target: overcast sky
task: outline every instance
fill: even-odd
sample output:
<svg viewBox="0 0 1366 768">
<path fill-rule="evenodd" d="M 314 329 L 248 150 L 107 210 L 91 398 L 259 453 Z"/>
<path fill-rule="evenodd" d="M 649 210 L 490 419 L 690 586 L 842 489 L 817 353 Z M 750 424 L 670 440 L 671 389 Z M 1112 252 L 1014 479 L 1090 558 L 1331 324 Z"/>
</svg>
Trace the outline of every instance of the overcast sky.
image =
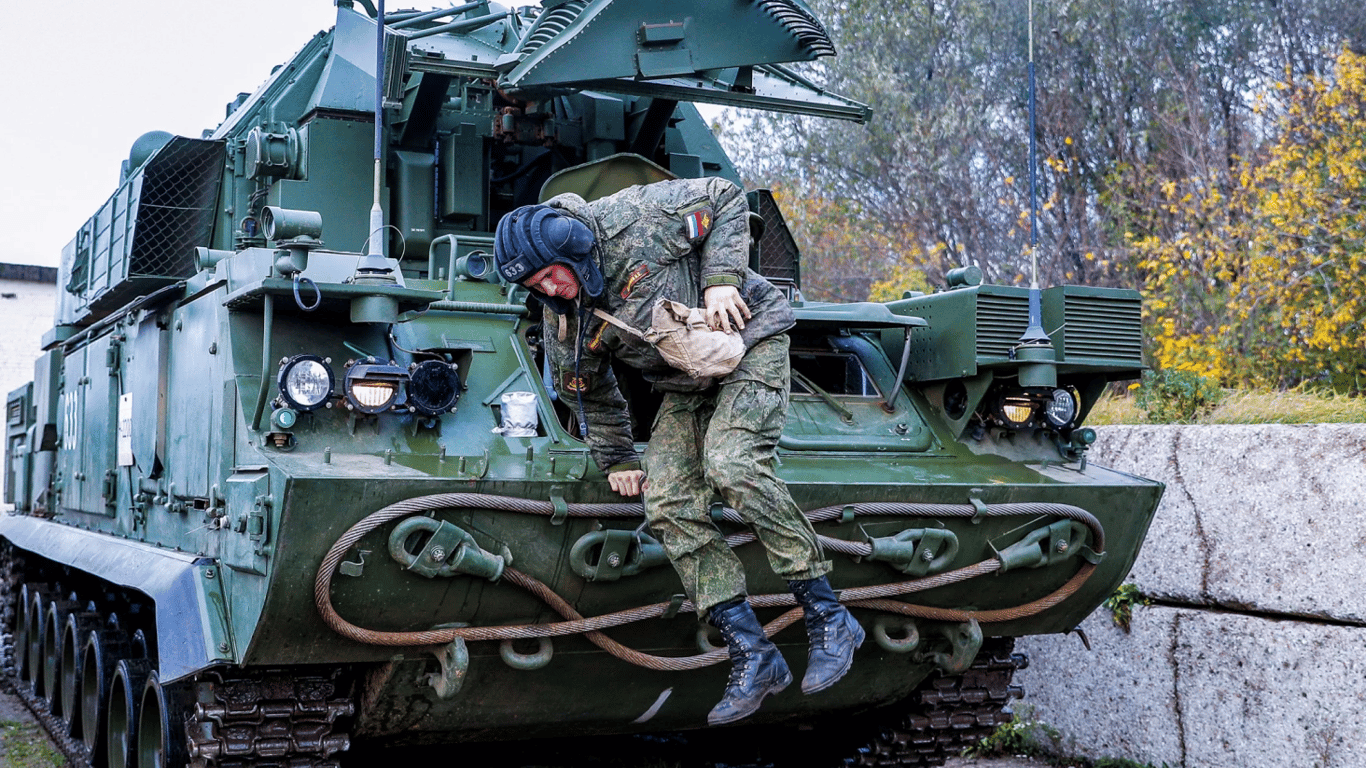
<svg viewBox="0 0 1366 768">
<path fill-rule="evenodd" d="M 61 249 L 116 188 L 122 163 L 136 137 L 155 129 L 196 138 L 223 119 L 226 105 L 240 92 L 255 90 L 275 65 L 285 62 L 315 34 L 333 26 L 336 10 L 331 0 L 74 0 L 14 8 L 3 23 L 5 44 L 0 45 L 0 233 L 0 262 L 57 266 Z M 453 3 L 387 1 L 386 9 L 450 7 Z M 503 5 L 528 5 L 530 0 L 507 3 Z"/>
</svg>

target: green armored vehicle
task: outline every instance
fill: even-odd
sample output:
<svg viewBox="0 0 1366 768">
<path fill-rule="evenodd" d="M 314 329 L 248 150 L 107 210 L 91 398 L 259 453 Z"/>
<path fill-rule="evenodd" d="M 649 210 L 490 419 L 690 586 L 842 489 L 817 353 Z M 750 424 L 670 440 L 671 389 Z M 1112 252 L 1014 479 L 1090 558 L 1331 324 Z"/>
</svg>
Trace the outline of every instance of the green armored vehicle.
<svg viewBox="0 0 1366 768">
<path fill-rule="evenodd" d="M 725 682 L 725 649 L 697 620 L 638 505 L 612 492 L 545 377 L 537 305 L 491 270 L 492 230 L 507 211 L 570 190 L 591 201 L 635 183 L 707 176 L 740 179 L 693 105 L 694 101 L 863 121 L 866 107 L 822 90 L 786 65 L 835 53 L 823 27 L 800 0 L 545 0 L 542 7 L 507 9 L 488 2 L 387 14 L 363 0 L 338 0 L 336 28 L 318 35 L 199 139 L 151 132 L 134 145 L 119 187 L 63 250 L 56 316 L 28 385 L 8 395 L 5 495 L 15 511 L 0 516 L 0 566 L 14 669 L 25 694 L 42 702 L 97 764 L 113 766 L 345 766 L 350 746 L 482 742 L 570 735 L 674 733 L 702 727 Z M 792 299 L 792 397 L 777 469 L 835 561 L 833 582 L 869 634 L 848 677 L 818 696 L 785 690 L 739 727 L 775 729 L 803 748 L 800 764 L 935 765 L 1008 718 L 1015 636 L 1069 631 L 1120 583 L 1136 556 L 1162 487 L 1087 463 L 1086 413 L 1106 385 L 1143 369 L 1137 293 L 1067 286 L 1037 290 L 981 284 L 967 268 L 936 292 L 878 305 L 804 302 L 799 254 L 770 193 L 752 191 L 752 265 Z M 717 501 L 712 516 L 748 567 L 752 602 L 800 678 L 806 645 L 791 598 L 736 515 Z M 618 371 L 643 445 L 660 398 L 637 374 Z"/>
</svg>

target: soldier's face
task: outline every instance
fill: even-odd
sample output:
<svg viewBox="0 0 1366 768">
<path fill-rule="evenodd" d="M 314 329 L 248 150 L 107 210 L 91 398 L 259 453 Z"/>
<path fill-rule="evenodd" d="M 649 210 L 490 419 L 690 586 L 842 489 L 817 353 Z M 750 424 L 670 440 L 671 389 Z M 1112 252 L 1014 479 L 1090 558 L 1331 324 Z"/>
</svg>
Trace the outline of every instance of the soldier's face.
<svg viewBox="0 0 1366 768">
<path fill-rule="evenodd" d="M 579 285 L 572 271 L 566 266 L 559 264 L 551 264 L 531 275 L 523 284 L 528 287 L 551 297 L 557 297 L 572 300 L 578 295 Z"/>
</svg>

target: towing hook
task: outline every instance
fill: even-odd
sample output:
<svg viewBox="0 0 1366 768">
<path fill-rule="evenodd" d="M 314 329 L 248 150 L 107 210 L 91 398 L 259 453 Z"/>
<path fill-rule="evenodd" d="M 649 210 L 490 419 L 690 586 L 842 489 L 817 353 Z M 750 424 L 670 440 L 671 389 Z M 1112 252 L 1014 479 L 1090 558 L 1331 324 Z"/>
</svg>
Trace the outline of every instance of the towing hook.
<svg viewBox="0 0 1366 768">
<path fill-rule="evenodd" d="M 501 549 L 501 554 L 496 555 L 481 548 L 471 535 L 456 525 L 422 516 L 407 519 L 399 523 L 389 537 L 389 552 L 405 569 L 429 578 L 457 576 L 463 574 L 479 576 L 495 582 L 500 578 L 505 567 L 511 564 L 512 556 L 505 544 Z M 424 542 L 420 534 L 427 534 Z"/>
<path fill-rule="evenodd" d="M 668 559 L 661 543 L 648 534 L 629 530 L 602 530 L 588 533 L 579 538 L 571 548 L 570 563 L 575 573 L 589 581 L 614 581 L 624 576 L 632 576 L 650 568 L 668 563 Z"/>
<path fill-rule="evenodd" d="M 922 576 L 943 571 L 952 563 L 959 550 L 959 540 L 951 530 L 939 528 L 919 528 L 905 530 L 892 536 L 871 539 L 869 543 L 872 548 L 871 559 L 887 562 L 903 573 L 913 576 Z"/>
<path fill-rule="evenodd" d="M 1089 562 L 1098 563 L 1103 553 L 1094 553 L 1085 543 L 1089 530 L 1083 523 L 1072 520 L 1062 520 L 1034 530 L 1021 540 L 1003 549 L 997 550 L 996 555 L 1001 564 L 1000 573 L 1021 568 L 1035 568 L 1053 565 L 1075 556 L 1081 556 Z"/>
</svg>

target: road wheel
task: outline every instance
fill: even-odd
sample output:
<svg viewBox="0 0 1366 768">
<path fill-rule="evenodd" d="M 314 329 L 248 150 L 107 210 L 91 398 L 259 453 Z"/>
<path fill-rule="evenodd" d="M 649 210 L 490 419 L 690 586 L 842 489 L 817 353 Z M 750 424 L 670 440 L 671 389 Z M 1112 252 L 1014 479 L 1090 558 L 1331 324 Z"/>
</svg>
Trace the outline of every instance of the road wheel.
<svg viewBox="0 0 1366 768">
<path fill-rule="evenodd" d="M 161 686 L 157 673 L 153 670 L 149 675 L 144 688 L 139 711 L 137 731 L 137 759 L 136 768 L 178 768 L 187 762 L 186 738 L 184 728 L 185 714 L 191 699 L 188 689 L 178 685 Z"/>
<path fill-rule="evenodd" d="M 86 725 L 81 729 L 81 738 L 97 768 L 104 765 L 107 759 L 105 726 L 107 721 L 110 691 L 118 659 L 129 656 L 130 644 L 125 633 L 116 627 L 107 626 L 90 633 L 85 644 L 82 659 L 80 682 L 81 722 Z"/>
<path fill-rule="evenodd" d="M 107 768 L 133 768 L 138 765 L 137 745 L 138 706 L 151 669 L 151 662 L 145 659 L 124 659 L 117 662 L 110 688 L 106 726 Z"/>
<path fill-rule="evenodd" d="M 50 591 L 50 586 L 45 584 L 27 583 L 21 588 L 17 612 L 15 632 L 13 641 L 15 656 L 14 660 L 15 668 L 20 680 L 25 683 L 31 683 L 36 665 L 31 662 L 35 655 L 29 651 L 33 637 L 40 635 L 41 631 L 33 613 L 33 604 L 36 597 Z"/>
<path fill-rule="evenodd" d="M 82 707 L 80 701 L 82 662 L 82 655 L 91 633 L 102 626 L 99 614 L 91 611 L 77 611 L 69 615 L 62 635 L 60 673 L 60 712 L 66 735 L 74 738 L 79 736 L 84 722 L 81 718 Z"/>
<path fill-rule="evenodd" d="M 42 694 L 51 712 L 55 715 L 61 716 L 61 700 L 60 696 L 62 651 L 61 644 L 68 616 L 81 605 L 73 600 L 54 599 L 49 601 L 44 616 L 42 631 Z"/>
</svg>

